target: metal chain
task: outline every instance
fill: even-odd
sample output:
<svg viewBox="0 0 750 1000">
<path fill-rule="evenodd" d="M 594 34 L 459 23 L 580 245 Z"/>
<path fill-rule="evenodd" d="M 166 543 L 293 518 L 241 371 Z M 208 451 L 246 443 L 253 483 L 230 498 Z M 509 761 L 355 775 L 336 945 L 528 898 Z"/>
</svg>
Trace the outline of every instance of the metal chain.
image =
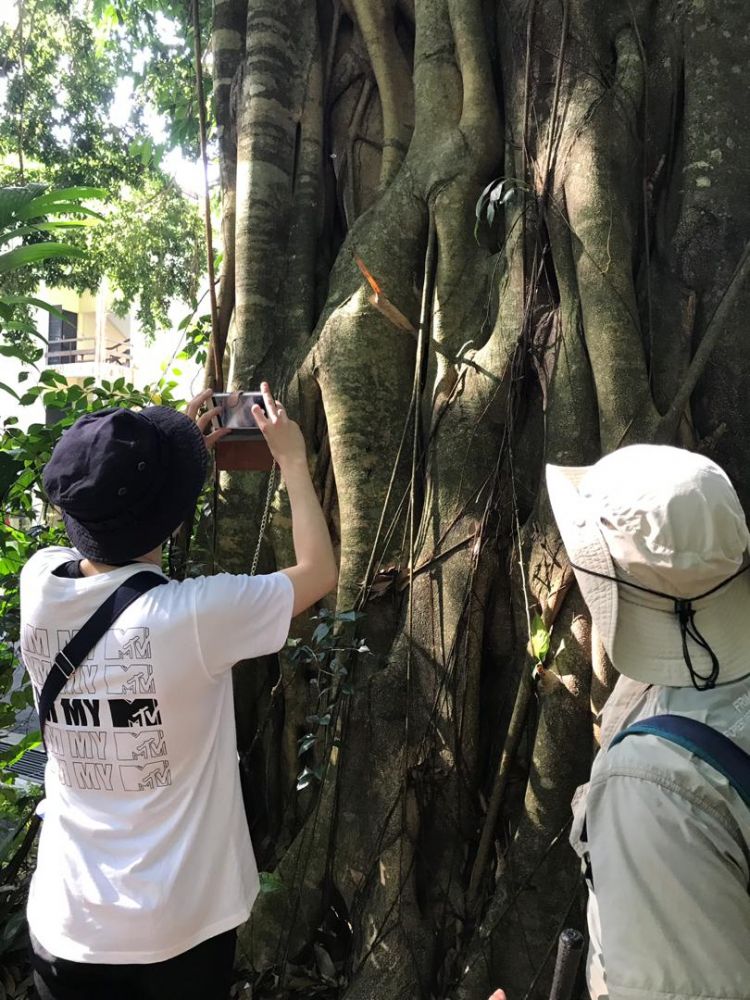
<svg viewBox="0 0 750 1000">
<path fill-rule="evenodd" d="M 278 468 L 277 464 L 275 460 L 269 476 L 268 485 L 264 509 L 259 528 L 259 534 L 251 568 L 250 575 L 254 576 L 256 572 L 262 544 L 264 537 L 269 517 L 272 500 L 275 489 L 277 472 Z"/>
</svg>

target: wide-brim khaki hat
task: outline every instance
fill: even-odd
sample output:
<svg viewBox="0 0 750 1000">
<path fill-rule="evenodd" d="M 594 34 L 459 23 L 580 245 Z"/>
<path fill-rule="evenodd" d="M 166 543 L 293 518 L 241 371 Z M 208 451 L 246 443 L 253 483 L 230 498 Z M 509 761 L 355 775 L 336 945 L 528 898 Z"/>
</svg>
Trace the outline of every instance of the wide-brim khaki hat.
<svg viewBox="0 0 750 1000">
<path fill-rule="evenodd" d="M 547 489 L 560 533 L 582 594 L 605 649 L 617 670 L 634 680 L 668 686 L 687 686 L 696 683 L 686 660 L 681 626 L 674 601 L 692 599 L 692 626 L 719 660 L 718 684 L 750 674 L 750 572 L 740 572 L 747 565 L 750 539 L 744 513 L 732 484 L 721 468 L 704 456 L 668 446 L 634 445 L 610 454 L 590 467 L 547 466 Z M 696 677 L 708 677 L 713 669 L 710 655 L 699 643 L 687 637 L 687 651 Z"/>
</svg>

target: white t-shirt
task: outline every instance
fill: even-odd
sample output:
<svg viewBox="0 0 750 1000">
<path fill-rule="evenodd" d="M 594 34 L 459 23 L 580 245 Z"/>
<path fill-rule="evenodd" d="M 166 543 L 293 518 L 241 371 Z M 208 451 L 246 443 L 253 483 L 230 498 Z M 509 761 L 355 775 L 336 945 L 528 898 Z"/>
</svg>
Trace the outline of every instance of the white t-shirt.
<svg viewBox="0 0 750 1000">
<path fill-rule="evenodd" d="M 67 683 L 44 730 L 48 754 L 45 815 L 28 905 L 29 926 L 43 947 L 56 956 L 77 962 L 142 964 L 167 960 L 245 921 L 260 887 L 239 784 L 231 669 L 238 660 L 278 652 L 287 637 L 293 606 L 293 586 L 284 574 L 253 577 L 227 574 L 166 583 L 151 590 L 128 607 Z M 55 655 L 122 581 L 150 567 L 139 563 L 85 578 L 52 576 L 52 569 L 81 556 L 72 549 L 52 547 L 37 552 L 21 571 L 22 656 L 38 695 Z"/>
</svg>

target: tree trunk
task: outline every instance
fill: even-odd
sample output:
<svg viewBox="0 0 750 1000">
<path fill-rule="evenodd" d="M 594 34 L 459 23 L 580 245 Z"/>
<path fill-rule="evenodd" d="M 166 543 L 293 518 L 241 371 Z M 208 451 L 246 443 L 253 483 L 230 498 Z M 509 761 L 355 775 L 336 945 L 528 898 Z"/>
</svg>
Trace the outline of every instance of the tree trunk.
<svg viewBox="0 0 750 1000">
<path fill-rule="evenodd" d="M 240 739 L 251 755 L 258 800 L 253 819 L 259 860 L 281 887 L 261 895 L 241 939 L 245 964 L 277 983 L 277 996 L 329 994 L 351 1000 L 484 999 L 501 984 L 512 998 L 546 996 L 557 932 L 583 920 L 581 880 L 567 838 L 572 791 L 586 779 L 595 745 L 595 718 L 614 682 L 568 568 L 544 490 L 544 462 L 586 464 L 627 442 L 668 441 L 702 449 L 726 467 L 744 501 L 750 498 L 750 436 L 736 433 L 750 414 L 744 319 L 750 306 L 744 249 L 750 214 L 744 179 L 750 156 L 750 128 L 740 121 L 750 51 L 743 0 L 612 0 L 241 0 L 215 0 L 214 61 L 225 211 L 222 322 L 229 335 L 231 387 L 253 388 L 262 375 L 279 387 L 306 434 L 317 484 L 341 554 L 337 610 L 357 609 L 371 654 L 339 653 L 349 676 L 333 688 L 330 716 L 312 747 L 298 752 L 316 702 L 315 678 L 286 651 L 276 662 L 241 666 L 237 679 Z M 266 487 L 261 476 L 237 473 L 223 481 L 218 538 L 223 564 L 248 568 Z M 275 497 L 266 569 L 292 559 L 284 488 Z M 553 635 L 543 673 L 531 679 L 530 622 L 537 612 Z M 319 775 L 298 792 L 297 775 L 306 764 Z M 293 633 L 308 639 L 313 626 L 301 620 Z"/>
</svg>

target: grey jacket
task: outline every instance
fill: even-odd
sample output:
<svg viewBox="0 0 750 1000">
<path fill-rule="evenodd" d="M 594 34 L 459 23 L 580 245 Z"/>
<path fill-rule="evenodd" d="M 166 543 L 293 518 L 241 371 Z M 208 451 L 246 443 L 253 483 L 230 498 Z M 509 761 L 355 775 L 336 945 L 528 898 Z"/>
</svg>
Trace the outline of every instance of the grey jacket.
<svg viewBox="0 0 750 1000">
<path fill-rule="evenodd" d="M 703 693 L 690 688 L 652 687 L 621 677 L 602 714 L 601 750 L 594 763 L 589 784 L 579 788 L 573 803 L 574 821 L 570 842 L 582 858 L 589 851 L 594 885 L 589 898 L 589 926 L 591 941 L 588 962 L 589 989 L 593 1000 L 750 1000 L 750 811 L 724 777 L 688 751 L 650 735 L 631 737 L 607 751 L 614 734 L 639 719 L 666 712 L 689 716 L 715 727 L 750 752 L 750 673 L 744 678 Z M 584 812 L 587 842 L 582 841 Z"/>
</svg>

